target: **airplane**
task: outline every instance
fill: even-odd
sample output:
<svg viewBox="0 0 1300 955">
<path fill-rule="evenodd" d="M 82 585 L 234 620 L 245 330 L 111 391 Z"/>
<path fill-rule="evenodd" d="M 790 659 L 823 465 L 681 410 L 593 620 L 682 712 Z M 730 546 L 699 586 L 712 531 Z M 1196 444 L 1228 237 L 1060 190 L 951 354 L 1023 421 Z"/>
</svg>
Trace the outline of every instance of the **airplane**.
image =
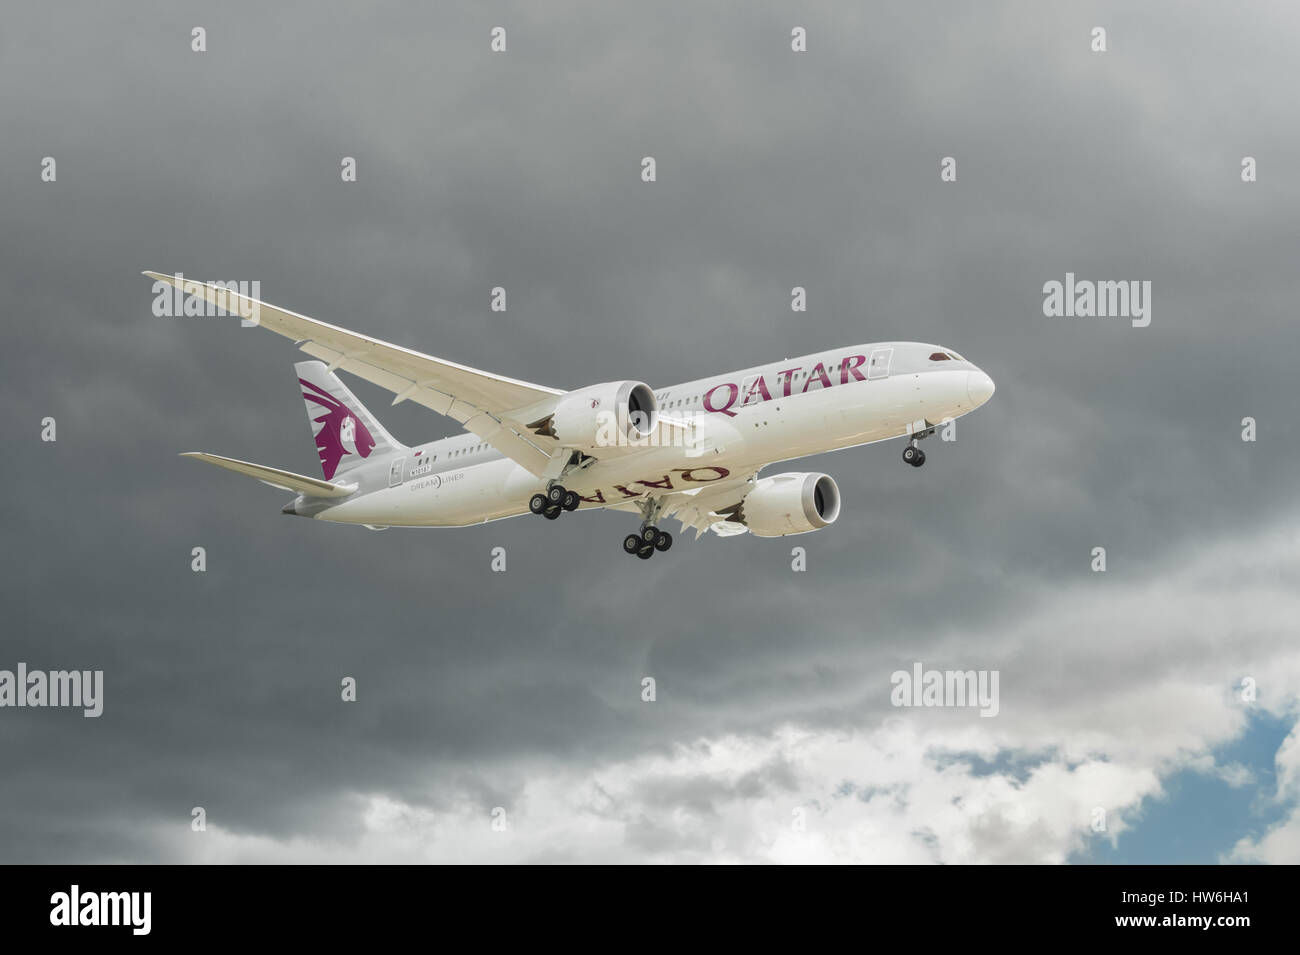
<svg viewBox="0 0 1300 955">
<path fill-rule="evenodd" d="M 915 342 L 883 342 L 835 348 L 655 390 L 639 380 L 605 382 L 567 391 L 489 373 L 360 334 L 260 302 L 226 286 L 147 271 L 157 293 L 167 285 L 231 313 L 257 316 L 256 324 L 290 339 L 311 359 L 294 365 L 325 479 L 204 452 L 184 454 L 296 494 L 281 513 L 381 529 L 393 526 L 466 526 L 530 513 L 551 521 L 576 510 L 611 509 L 639 514 L 640 526 L 622 540 L 623 552 L 645 560 L 672 547 L 673 535 L 659 526 L 667 518 L 703 534 L 777 537 L 811 532 L 834 524 L 842 508 L 838 484 L 828 475 L 811 471 L 758 475 L 770 464 L 900 437 L 908 439 L 901 456 L 914 468 L 926 463 L 919 442 L 947 423 L 984 405 L 996 390 L 991 376 L 950 348 Z M 411 400 L 459 422 L 466 434 L 409 446 L 395 439 L 334 373 L 340 369 L 394 393 L 393 405 Z"/>
</svg>

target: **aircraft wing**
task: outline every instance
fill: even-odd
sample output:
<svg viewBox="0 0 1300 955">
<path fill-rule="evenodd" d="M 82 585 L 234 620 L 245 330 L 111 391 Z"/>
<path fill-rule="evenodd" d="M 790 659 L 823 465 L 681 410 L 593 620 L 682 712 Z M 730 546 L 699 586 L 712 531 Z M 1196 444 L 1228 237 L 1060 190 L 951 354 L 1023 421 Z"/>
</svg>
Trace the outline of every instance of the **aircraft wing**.
<svg viewBox="0 0 1300 955">
<path fill-rule="evenodd" d="M 554 440 L 531 433 L 523 424 L 549 414 L 563 391 L 494 374 L 427 355 L 260 302 L 219 285 L 148 271 L 143 275 L 180 289 L 183 294 L 197 296 L 228 313 L 255 316 L 261 326 L 294 341 L 303 352 L 327 363 L 330 370 L 342 369 L 396 394 L 393 405 L 408 399 L 452 418 L 534 474 L 542 475 L 557 444 Z"/>
<path fill-rule="evenodd" d="M 707 530 L 712 530 L 720 536 L 730 536 L 746 533 L 747 529 L 743 524 L 730 520 L 744 496 L 751 490 L 758 470 L 702 486 L 655 496 L 663 504 L 662 516 L 676 519 L 684 529 L 688 527 L 696 529 L 696 540 Z M 638 508 L 635 500 L 614 505 L 611 509 L 634 510 Z M 648 490 L 645 497 L 651 496 Z"/>
</svg>

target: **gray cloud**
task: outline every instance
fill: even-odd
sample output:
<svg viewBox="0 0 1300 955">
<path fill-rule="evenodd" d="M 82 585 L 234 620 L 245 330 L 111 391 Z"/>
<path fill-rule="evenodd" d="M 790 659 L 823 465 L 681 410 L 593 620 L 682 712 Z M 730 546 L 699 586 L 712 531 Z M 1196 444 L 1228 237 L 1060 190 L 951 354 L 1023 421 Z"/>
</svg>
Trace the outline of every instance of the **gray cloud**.
<svg viewBox="0 0 1300 955">
<path fill-rule="evenodd" d="M 314 840 L 364 851 L 376 799 L 439 852 L 494 858 L 472 836 L 450 832 L 541 791 L 626 823 L 608 842 L 529 845 L 532 858 L 723 857 L 744 845 L 736 806 L 782 799 L 808 785 L 783 743 L 789 726 L 824 740 L 872 732 L 888 710 L 888 673 L 913 661 L 1002 668 L 1022 710 L 1074 714 L 1038 739 L 1012 713 L 998 745 L 1048 751 L 1083 736 L 1100 699 L 1121 700 L 1096 729 L 1095 753 L 1128 747 L 1126 722 L 1180 714 L 1251 663 L 1293 673 L 1295 655 L 1265 612 L 1245 623 L 1171 612 L 1217 590 L 1226 608 L 1245 592 L 1266 603 L 1296 584 L 1285 546 L 1234 579 L 1253 543 L 1295 523 L 1295 36 L 1300 14 L 1284 3 L 1250 16 L 1215 5 L 142 5 L 128 13 L 89 3 L 10 11 L 0 59 L 0 274 L 8 323 L 3 665 L 104 668 L 105 715 L 92 721 L 57 712 L 0 712 L 0 856 L 17 862 L 204 858 L 189 832 L 190 807 L 204 806 L 243 857 L 315 857 Z M 856 341 L 944 342 L 990 370 L 995 398 L 919 471 L 903 467 L 893 443 L 809 459 L 841 484 L 846 509 L 833 529 L 795 541 L 688 539 L 648 565 L 615 557 L 628 515 L 591 514 L 555 523 L 516 519 L 481 528 L 377 533 L 280 517 L 277 493 L 175 457 L 204 449 L 307 472 L 314 464 L 286 341 L 218 319 L 155 319 L 143 268 L 259 282 L 273 303 L 465 363 L 561 387 L 634 376 L 658 385 Z M 1152 326 L 1043 318 L 1041 284 L 1074 270 L 1081 277 L 1151 280 Z M 1138 799 L 1179 752 L 1202 752 L 1240 725 L 1192 720 L 1184 740 L 1128 755 Z M 451 422 L 350 382 L 400 439 L 452 433 Z M 591 781 L 610 765 L 641 768 L 646 793 L 592 797 Z M 737 736 L 756 754 L 733 777 L 695 748 Z M 1073 619 L 1126 589 L 1129 615 L 1080 632 Z M 1007 837 L 1003 815 L 980 817 L 970 837 L 986 850 Z M 1131 701 L 1138 676 L 1170 713 L 1147 713 Z M 949 831 L 915 816 L 921 852 Z M 490 26 L 509 29 L 510 53 L 487 51 Z M 789 52 L 789 27 L 808 27 L 810 53 Z M 1093 25 L 1109 27 L 1111 52 L 1088 52 Z M 1260 183 L 1238 179 L 1242 155 L 1259 157 Z M 1088 550 L 1103 544 L 1110 573 L 1088 573 Z M 509 572 L 489 574 L 489 549 L 508 547 Z M 339 679 L 355 676 L 361 700 L 337 703 Z M 792 543 L 810 551 L 808 574 L 791 574 Z M 189 28 L 208 28 L 209 53 L 189 52 Z M 637 180 L 642 155 L 655 155 L 660 182 Z M 1260 419 L 1260 442 L 1239 439 L 1241 417 Z M 38 421 L 59 420 L 56 445 L 38 441 Z M 191 574 L 189 548 L 208 550 L 207 574 Z M 960 164 L 956 184 L 938 181 L 940 157 Z M 794 315 L 792 285 L 809 288 L 809 312 Z M 965 731 L 926 744 L 965 753 Z M 40 158 L 58 159 L 58 183 L 41 183 Z M 639 701 L 640 678 L 658 679 L 659 701 Z M 343 185 L 338 164 L 355 156 L 359 181 Z M 490 289 L 508 289 L 509 310 L 488 309 Z M 710 823 L 675 824 L 669 806 Z"/>
</svg>

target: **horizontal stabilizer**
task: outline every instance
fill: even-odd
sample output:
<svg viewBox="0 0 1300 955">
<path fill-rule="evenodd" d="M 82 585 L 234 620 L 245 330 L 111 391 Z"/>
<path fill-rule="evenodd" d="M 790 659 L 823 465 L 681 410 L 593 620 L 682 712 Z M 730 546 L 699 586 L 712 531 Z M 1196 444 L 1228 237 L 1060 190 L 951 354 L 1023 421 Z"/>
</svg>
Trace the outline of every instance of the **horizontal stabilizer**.
<svg viewBox="0 0 1300 955">
<path fill-rule="evenodd" d="M 313 497 L 324 498 L 346 497 L 357 490 L 357 484 L 334 483 L 279 469 L 203 452 L 187 452 L 180 456 L 198 459 L 219 467 L 256 478 L 272 486 Z"/>
</svg>

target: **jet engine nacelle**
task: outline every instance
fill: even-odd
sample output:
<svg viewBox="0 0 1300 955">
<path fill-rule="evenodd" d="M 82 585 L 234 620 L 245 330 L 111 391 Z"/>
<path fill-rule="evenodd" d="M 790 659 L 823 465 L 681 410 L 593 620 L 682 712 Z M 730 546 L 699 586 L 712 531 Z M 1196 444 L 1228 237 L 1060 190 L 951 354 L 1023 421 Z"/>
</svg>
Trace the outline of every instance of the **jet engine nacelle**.
<svg viewBox="0 0 1300 955">
<path fill-rule="evenodd" d="M 826 474 L 791 472 L 762 478 L 743 500 L 737 518 L 757 537 L 773 537 L 804 533 L 820 529 L 834 523 L 840 510 L 840 496 L 836 482 Z"/>
<path fill-rule="evenodd" d="M 652 390 L 644 382 L 622 381 L 595 385 L 569 392 L 560 399 L 548 423 L 547 433 L 556 438 L 563 446 L 587 451 L 642 442 L 655 431 L 658 425 L 657 400 Z"/>
</svg>

